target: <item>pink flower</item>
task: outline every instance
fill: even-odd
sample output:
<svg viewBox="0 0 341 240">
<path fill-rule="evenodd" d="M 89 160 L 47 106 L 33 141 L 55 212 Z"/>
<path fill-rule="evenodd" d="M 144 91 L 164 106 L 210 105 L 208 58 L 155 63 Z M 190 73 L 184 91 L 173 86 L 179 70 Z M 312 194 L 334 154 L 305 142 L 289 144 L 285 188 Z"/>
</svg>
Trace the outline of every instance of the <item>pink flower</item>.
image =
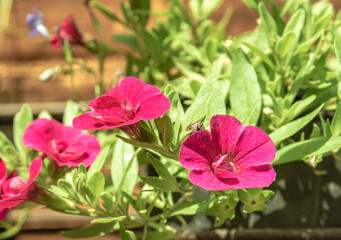
<svg viewBox="0 0 341 240">
<path fill-rule="evenodd" d="M 118 86 L 111 89 L 105 94 L 95 99 L 88 105 L 92 111 L 83 114 L 73 120 L 73 125 L 75 128 L 87 130 L 99 130 L 116 128 L 120 127 L 122 130 L 122 127 L 129 125 L 131 126 L 141 120 L 151 120 L 159 117 L 166 113 L 170 107 L 170 100 L 162 94 L 157 87 L 145 83 L 139 79 L 132 77 L 128 77 L 121 80 Z"/>
<path fill-rule="evenodd" d="M 39 174 L 42 166 L 42 160 L 39 158 L 35 158 L 31 163 L 29 167 L 29 178 L 27 181 L 21 177 L 14 173 L 7 177 L 7 171 L 5 163 L 0 159 L 0 221 L 4 220 L 6 216 L 8 211 L 13 207 L 18 205 L 26 201 L 35 200 L 36 197 L 39 191 L 37 191 L 38 187 L 35 186 L 33 182 Z"/>
<path fill-rule="evenodd" d="M 52 163 L 59 167 L 66 166 L 71 166 L 76 167 L 82 162 L 86 168 L 91 165 L 99 153 L 100 151 L 100 145 L 97 139 L 92 135 L 84 133 L 80 130 L 64 125 L 57 121 L 52 119 L 36 119 L 25 130 L 23 138 L 23 143 L 28 147 L 44 153 L 47 157 L 51 159 Z"/>
<path fill-rule="evenodd" d="M 189 179 L 192 183 L 205 189 L 219 191 L 223 190 L 265 187 L 269 186 L 275 179 L 276 174 L 272 166 L 269 164 L 275 157 L 276 150 L 274 144 L 270 138 L 265 132 L 258 128 L 253 126 L 244 126 L 234 117 L 226 115 L 216 115 L 211 118 L 210 124 L 211 132 L 205 130 L 196 132 L 187 138 L 182 144 L 180 151 L 180 163 L 186 168 L 191 170 L 189 174 Z"/>
<path fill-rule="evenodd" d="M 70 44 L 82 44 L 84 43 L 82 35 L 79 33 L 78 28 L 77 28 L 72 15 L 70 13 L 63 21 L 58 33 L 53 34 L 51 38 L 50 45 L 55 48 L 61 48 L 63 44 L 62 40 L 66 39 L 68 40 Z"/>
</svg>

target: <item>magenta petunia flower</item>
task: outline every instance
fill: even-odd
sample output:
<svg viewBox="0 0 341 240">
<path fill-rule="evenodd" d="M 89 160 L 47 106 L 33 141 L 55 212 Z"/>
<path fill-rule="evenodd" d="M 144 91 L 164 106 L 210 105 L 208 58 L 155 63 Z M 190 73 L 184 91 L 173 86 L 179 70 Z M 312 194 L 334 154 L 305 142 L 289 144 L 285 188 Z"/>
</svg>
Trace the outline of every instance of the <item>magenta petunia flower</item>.
<svg viewBox="0 0 341 240">
<path fill-rule="evenodd" d="M 269 186 L 275 179 L 276 174 L 273 168 L 269 163 L 275 158 L 276 149 L 271 139 L 265 132 L 258 128 L 253 126 L 244 126 L 234 117 L 226 115 L 216 115 L 211 118 L 210 122 L 211 132 L 204 130 L 196 132 L 187 138 L 182 144 L 180 151 L 180 162 L 184 168 L 191 169 L 189 175 L 189 179 L 192 183 L 205 189 L 219 191 L 223 190 L 236 189 L 265 187 Z"/>
<path fill-rule="evenodd" d="M 74 21 L 72 13 L 64 19 L 60 28 L 58 32 L 52 35 L 50 43 L 51 46 L 55 48 L 61 48 L 63 44 L 62 40 L 67 39 L 70 43 L 71 44 L 84 44 L 83 37 L 78 30 Z"/>
<path fill-rule="evenodd" d="M 86 167 L 90 166 L 96 158 L 100 151 L 100 145 L 95 136 L 81 132 L 82 131 L 69 126 L 66 126 L 55 120 L 51 119 L 36 119 L 25 130 L 23 137 L 23 143 L 28 147 L 41 152 L 51 159 L 52 163 L 58 167 L 69 166 L 77 167 L 81 162 Z"/>
<path fill-rule="evenodd" d="M 26 201 L 34 201 L 39 192 L 39 188 L 33 183 L 39 174 L 42 166 L 42 162 L 41 158 L 35 158 L 31 163 L 29 167 L 29 176 L 28 180 L 26 180 L 14 173 L 7 177 L 7 171 L 5 163 L 0 159 L 0 221 L 4 220 L 6 216 L 8 211 L 13 207 L 18 205 Z"/>
<path fill-rule="evenodd" d="M 141 120 L 149 120 L 157 118 L 166 113 L 170 107 L 170 102 L 168 98 L 163 95 L 157 87 L 145 83 L 139 79 L 132 77 L 128 77 L 121 80 L 118 86 L 111 89 L 105 94 L 93 100 L 89 105 L 89 106 L 92 111 L 83 114 L 73 120 L 73 125 L 75 128 L 87 130 L 99 130 L 117 128 L 122 128 L 129 125 L 131 126 Z"/>
</svg>

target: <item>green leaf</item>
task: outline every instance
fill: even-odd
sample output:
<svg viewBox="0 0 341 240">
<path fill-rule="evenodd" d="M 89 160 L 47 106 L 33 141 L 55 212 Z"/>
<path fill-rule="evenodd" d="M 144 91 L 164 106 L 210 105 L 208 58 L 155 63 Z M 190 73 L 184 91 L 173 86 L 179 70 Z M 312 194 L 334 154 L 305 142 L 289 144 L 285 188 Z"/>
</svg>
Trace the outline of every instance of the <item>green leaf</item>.
<svg viewBox="0 0 341 240">
<path fill-rule="evenodd" d="M 273 165 L 287 163 L 302 159 L 307 157 L 320 155 L 324 155 L 337 148 L 341 146 L 341 137 L 320 137 L 316 138 L 294 143 L 284 147 L 278 151 L 277 151 L 275 160 L 272 163 Z"/>
<path fill-rule="evenodd" d="M 288 33 L 284 35 L 278 40 L 276 44 L 275 51 L 280 57 L 282 59 L 284 59 L 289 56 L 289 55 L 296 47 L 297 41 L 297 37 L 295 33 L 293 32 L 288 32 Z"/>
<path fill-rule="evenodd" d="M 257 3 L 258 4 L 257 0 L 242 0 L 247 6 L 255 11 L 259 10 L 258 9 Z"/>
<path fill-rule="evenodd" d="M 135 151 L 134 147 L 125 143 L 121 141 L 117 141 L 115 145 L 112 158 L 111 171 L 111 175 L 114 186 L 116 191 L 120 189 L 127 193 L 128 195 L 132 193 L 137 180 L 138 174 L 138 164 L 137 159 L 135 155 Z"/>
<path fill-rule="evenodd" d="M 29 105 L 27 104 L 23 104 L 20 111 L 19 112 L 15 114 L 13 126 L 14 143 L 19 153 L 21 161 L 26 161 L 28 149 L 24 146 L 22 142 L 23 140 L 23 136 L 24 132 L 27 127 L 33 120 L 33 116 L 32 111 Z"/>
<path fill-rule="evenodd" d="M 166 97 L 170 100 L 171 104 L 171 106 L 167 113 L 168 115 L 171 119 L 174 125 L 173 127 L 174 129 L 174 134 L 175 132 L 173 143 L 176 144 L 178 140 L 178 135 L 181 130 L 181 120 L 183 119 L 184 113 L 183 107 L 179 97 L 179 95 L 172 86 L 168 85 L 167 85 L 165 90 L 164 93 Z"/>
<path fill-rule="evenodd" d="M 99 223 L 105 223 L 116 222 L 120 222 L 127 218 L 127 216 L 119 216 L 117 217 L 112 217 L 98 218 L 91 221 L 92 224 Z"/>
<path fill-rule="evenodd" d="M 70 48 L 69 42 L 66 40 L 65 42 L 64 40 L 63 46 L 63 50 L 65 59 L 67 63 L 71 66 L 73 62 L 73 58 L 71 49 Z"/>
<path fill-rule="evenodd" d="M 68 100 L 65 107 L 63 115 L 63 124 L 68 126 L 72 126 L 73 119 L 81 114 L 79 110 L 79 105 L 76 101 L 72 100 Z"/>
<path fill-rule="evenodd" d="M 47 111 L 43 110 L 45 111 L 41 111 L 38 115 L 38 118 L 53 119 L 52 115 Z"/>
<path fill-rule="evenodd" d="M 213 202 L 211 203 L 209 208 L 206 210 L 205 214 L 209 215 L 213 215 L 216 216 L 215 221 L 214 227 L 220 227 L 228 218 L 232 220 L 235 216 L 235 208 L 237 205 L 238 201 L 238 197 L 236 198 L 231 198 L 227 196 L 220 196 L 215 198 Z"/>
<path fill-rule="evenodd" d="M 181 192 L 181 189 L 179 188 L 175 178 L 171 174 L 168 170 L 166 166 L 158 159 L 155 158 L 152 154 L 148 153 L 147 154 L 148 158 L 152 164 L 154 168 L 161 178 L 167 181 L 169 186 L 170 186 L 173 191 Z"/>
<path fill-rule="evenodd" d="M 334 114 L 333 118 L 331 122 L 331 127 L 332 135 L 335 136 L 340 136 L 341 134 L 341 103 L 340 101 L 337 105 L 336 110 Z"/>
<path fill-rule="evenodd" d="M 240 122 L 244 125 L 253 125 L 253 126 L 257 125 L 258 121 L 258 119 L 252 119 L 252 117 L 254 114 L 254 113 L 259 106 L 260 102 L 260 99 L 258 99 L 258 100 L 253 103 L 255 104 L 250 105 L 249 109 L 244 113 L 240 120 Z M 257 120 L 257 122 L 254 121 Z"/>
<path fill-rule="evenodd" d="M 279 128 L 273 132 L 269 135 L 270 137 L 273 141 L 275 145 L 276 145 L 282 141 L 290 137 L 296 133 L 306 125 L 312 120 L 313 120 L 315 116 L 319 113 L 323 106 L 323 103 L 321 106 L 316 109 L 312 112 L 303 117 L 302 117 L 283 126 Z"/>
<path fill-rule="evenodd" d="M 213 61 L 214 61 L 217 54 L 218 45 L 216 39 L 207 39 L 205 42 L 205 44 L 206 56 L 211 63 L 213 63 Z"/>
<path fill-rule="evenodd" d="M 94 7 L 104 14 L 105 16 L 114 21 L 120 22 L 119 18 L 111 11 L 110 10 L 108 7 L 101 3 L 96 1 L 90 1 L 89 4 L 90 6 Z"/>
<path fill-rule="evenodd" d="M 118 224 L 116 223 L 105 223 L 103 224 L 95 224 L 85 228 L 73 229 L 71 230 L 61 231 L 60 234 L 65 237 L 72 238 L 82 238 L 89 237 L 102 236 L 109 233 L 113 232 L 115 229 L 115 224 L 118 228 Z"/>
<path fill-rule="evenodd" d="M 293 14 L 285 27 L 283 32 L 283 36 L 290 32 L 295 32 L 297 37 L 299 38 L 302 30 L 304 26 L 305 20 L 305 12 L 303 9 L 299 9 Z"/>
<path fill-rule="evenodd" d="M 101 151 L 95 160 L 90 167 L 87 174 L 89 176 L 87 177 L 91 177 L 95 172 L 101 171 L 102 168 L 105 162 L 109 152 L 110 146 L 105 147 L 107 148 L 101 150 Z"/>
<path fill-rule="evenodd" d="M 88 179 L 86 183 L 86 187 L 88 191 L 88 194 L 92 200 L 93 201 L 97 201 L 98 198 L 101 194 L 104 188 L 105 183 L 105 179 L 103 175 L 100 171 L 96 171 L 98 172 L 94 172 Z"/>
<path fill-rule="evenodd" d="M 122 43 L 123 43 L 131 47 L 136 50 L 140 51 L 140 46 L 136 39 L 136 38 L 133 37 L 129 35 L 123 34 L 117 34 L 113 36 L 112 40 Z"/>
<path fill-rule="evenodd" d="M 13 163 L 11 164 L 15 164 L 16 159 L 17 161 L 18 154 L 13 144 L 12 143 L 3 132 L 0 131 L 0 158 L 1 158 L 8 164 Z M 13 154 L 9 154 L 10 151 Z"/>
<path fill-rule="evenodd" d="M 121 240 L 136 240 L 136 236 L 135 236 L 134 232 L 130 231 L 125 229 L 122 223 L 120 223 L 120 232 Z"/>
<path fill-rule="evenodd" d="M 155 61 L 160 62 L 163 60 L 162 54 L 163 56 L 163 50 L 160 39 L 156 33 L 150 30 L 142 30 L 140 34 L 146 47 L 146 49 L 150 54 Z"/>
<path fill-rule="evenodd" d="M 263 50 L 259 49 L 258 47 L 251 44 L 247 42 L 243 42 L 243 44 L 247 46 L 251 51 L 259 56 L 271 69 L 276 71 L 276 68 L 272 61 Z"/>
<path fill-rule="evenodd" d="M 192 200 L 194 201 L 187 202 L 172 209 L 169 216 L 182 215 L 194 215 L 200 212 L 201 212 L 205 211 L 208 207 L 211 201 L 212 200 Z"/>
<path fill-rule="evenodd" d="M 257 76 L 253 67 L 249 62 L 241 49 L 237 49 L 234 56 L 232 64 L 231 77 L 230 94 L 230 98 L 231 108 L 236 118 L 241 119 L 244 113 L 248 110 L 250 106 L 254 105 L 257 100 L 261 99 L 261 92 L 259 84 L 257 80 Z M 261 102 L 259 102 L 251 117 L 253 123 L 257 122 L 260 116 L 261 106 Z"/>
<path fill-rule="evenodd" d="M 263 21 L 267 29 L 267 31 L 269 34 L 272 33 L 272 32 L 277 34 L 278 33 L 276 23 L 269 12 L 268 11 L 265 6 L 261 1 L 258 5 L 258 11 L 262 21 Z"/>
<path fill-rule="evenodd" d="M 222 91 L 221 86 L 219 82 L 215 76 L 212 75 L 207 78 L 205 82 L 200 89 L 195 100 L 191 106 L 187 110 L 184 116 L 182 123 L 182 129 L 186 129 L 186 127 L 190 125 L 194 120 L 206 115 L 204 122 L 205 127 L 209 127 L 209 122 L 212 116 L 218 114 L 226 114 L 226 108 L 224 98 Z"/>
<path fill-rule="evenodd" d="M 269 200 L 274 194 L 274 192 L 270 190 L 264 190 L 264 192 L 262 188 L 255 188 L 251 189 L 238 189 L 238 194 L 240 201 L 244 203 L 244 206 L 243 211 L 247 213 L 251 213 L 255 211 L 264 211 L 268 208 L 265 202 Z"/>
<path fill-rule="evenodd" d="M 173 190 L 173 186 L 168 183 L 170 182 L 164 179 L 161 179 L 157 177 L 144 177 L 140 176 L 141 179 L 146 183 L 152 186 L 161 191 L 171 191 Z"/>
<path fill-rule="evenodd" d="M 142 0 L 144 1 L 138 0 L 130 0 L 131 8 L 136 16 L 138 16 L 137 22 L 144 28 L 146 25 L 148 21 L 150 13 L 150 0 Z"/>
<path fill-rule="evenodd" d="M 157 124 L 157 126 L 159 133 L 159 137 L 161 142 L 164 147 L 169 149 L 169 143 L 171 143 L 173 139 L 174 133 L 173 125 L 169 116 L 165 115 L 163 115 L 160 119 Z"/>
</svg>

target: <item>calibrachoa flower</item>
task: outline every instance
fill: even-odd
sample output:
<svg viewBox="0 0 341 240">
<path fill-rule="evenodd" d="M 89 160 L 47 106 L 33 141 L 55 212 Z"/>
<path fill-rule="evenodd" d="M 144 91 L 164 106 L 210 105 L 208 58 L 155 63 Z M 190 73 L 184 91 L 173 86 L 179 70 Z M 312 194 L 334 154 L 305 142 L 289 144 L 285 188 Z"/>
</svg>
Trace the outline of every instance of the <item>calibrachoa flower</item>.
<svg viewBox="0 0 341 240">
<path fill-rule="evenodd" d="M 33 37 L 37 35 L 35 34 L 41 34 L 44 38 L 49 39 L 50 37 L 48 32 L 44 24 L 43 14 L 40 12 L 35 8 L 33 8 L 33 13 L 31 13 L 27 15 L 26 20 L 27 24 L 31 31 L 29 34 L 29 37 Z"/>
<path fill-rule="evenodd" d="M 29 176 L 28 180 L 26 180 L 14 173 L 7 177 L 7 169 L 5 163 L 0 158 L 0 221 L 4 220 L 6 216 L 8 211 L 13 207 L 18 205 L 26 201 L 34 201 L 38 194 L 39 193 L 38 188 L 33 182 L 39 174 L 41 170 L 42 164 L 42 160 L 39 158 L 35 158 L 31 163 L 29 167 Z"/>
<path fill-rule="evenodd" d="M 52 164 L 59 166 L 57 167 L 68 166 L 78 167 L 81 162 L 86 167 L 90 166 L 96 158 L 100 151 L 100 145 L 95 136 L 81 132 L 82 131 L 69 126 L 66 126 L 55 120 L 51 119 L 36 119 L 25 130 L 23 138 L 23 143 L 28 147 L 41 152 L 51 159 Z"/>
<path fill-rule="evenodd" d="M 189 174 L 189 180 L 194 184 L 208 190 L 214 190 L 219 191 L 223 190 L 236 189 L 265 187 L 269 186 L 275 179 L 276 174 L 272 166 L 269 164 L 275 157 L 276 150 L 274 144 L 270 138 L 265 132 L 258 128 L 253 126 L 244 126 L 234 117 L 226 115 L 216 115 L 211 118 L 210 122 L 211 132 L 207 130 L 198 131 L 187 138 L 182 144 L 180 151 L 180 163 L 186 168 L 191 170 Z"/>
<path fill-rule="evenodd" d="M 132 77 L 128 77 L 121 80 L 118 86 L 111 89 L 105 94 L 93 100 L 89 105 L 89 107 L 92 111 L 83 114 L 73 120 L 73 126 L 76 128 L 88 130 L 101 130 L 106 129 L 119 128 L 127 132 L 132 131 L 129 133 L 133 134 L 134 128 L 137 132 L 139 127 L 134 124 L 142 120 L 149 120 L 157 118 L 166 113 L 170 107 L 170 102 L 168 98 L 163 95 L 157 87 L 145 83 L 139 79 Z"/>
<path fill-rule="evenodd" d="M 70 44 L 84 44 L 83 37 L 78 30 L 75 23 L 72 15 L 70 14 L 63 20 L 62 24 L 57 33 L 53 34 L 50 43 L 51 46 L 55 48 L 61 48 L 63 44 L 62 40 L 68 40 Z"/>
</svg>

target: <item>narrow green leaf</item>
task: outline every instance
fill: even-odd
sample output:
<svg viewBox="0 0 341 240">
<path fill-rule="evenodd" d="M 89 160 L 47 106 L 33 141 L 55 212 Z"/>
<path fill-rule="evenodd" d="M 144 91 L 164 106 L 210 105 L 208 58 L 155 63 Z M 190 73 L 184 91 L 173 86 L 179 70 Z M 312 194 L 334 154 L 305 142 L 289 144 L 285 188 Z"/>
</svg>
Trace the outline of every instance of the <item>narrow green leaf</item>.
<svg viewBox="0 0 341 240">
<path fill-rule="evenodd" d="M 76 101 L 72 100 L 68 100 L 65 107 L 63 115 L 63 124 L 68 126 L 72 126 L 72 122 L 74 118 L 80 115 L 79 106 L 79 105 Z"/>
<path fill-rule="evenodd" d="M 90 1 L 89 4 L 90 6 L 94 7 L 104 14 L 105 16 L 114 21 L 120 22 L 119 18 L 111 11 L 110 10 L 108 7 L 101 3 L 97 1 Z"/>
<path fill-rule="evenodd" d="M 172 191 L 180 192 L 182 191 L 178 185 L 175 178 L 171 174 L 168 170 L 167 168 L 160 160 L 155 158 L 152 154 L 148 153 L 147 155 L 154 168 L 161 178 L 167 182 L 168 184 L 168 185 Z"/>
<path fill-rule="evenodd" d="M 11 141 L 10 141 L 4 133 L 0 131 L 0 158 L 1 158 L 8 164 L 12 163 L 13 165 L 17 161 L 18 153 L 15 148 Z M 10 153 L 12 154 L 9 154 Z"/>
<path fill-rule="evenodd" d="M 237 49 L 233 58 L 231 74 L 230 97 L 231 108 L 236 118 L 241 119 L 246 111 L 259 99 L 261 99 L 261 92 L 260 88 L 255 71 L 253 67 L 249 62 L 241 49 Z M 259 104 L 253 113 L 251 118 L 253 122 L 258 122 L 260 115 L 261 108 L 261 104 Z"/>
<path fill-rule="evenodd" d="M 71 230 L 61 231 L 60 234 L 65 237 L 72 238 L 82 238 L 89 237 L 102 236 L 109 233 L 113 232 L 115 229 L 115 224 L 118 228 L 118 223 L 114 223 L 110 222 L 112 223 L 95 224 L 85 228 L 73 229 Z"/>
<path fill-rule="evenodd" d="M 136 39 L 133 37 L 129 35 L 123 34 L 117 34 L 113 36 L 112 40 L 115 41 L 128 45 L 134 49 L 140 51 L 140 46 Z"/>
<path fill-rule="evenodd" d="M 270 33 L 272 32 L 277 34 L 278 33 L 276 23 L 271 15 L 268 11 L 265 6 L 261 1 L 258 5 L 258 11 L 261 18 L 267 28 L 269 34 Z"/>
<path fill-rule="evenodd" d="M 118 217 L 112 217 L 98 218 L 91 221 L 92 224 L 99 223 L 105 223 L 116 222 L 120 222 L 127 218 L 127 216 L 120 216 Z"/>
<path fill-rule="evenodd" d="M 259 10 L 258 9 L 257 3 L 259 3 L 255 0 L 242 0 L 247 6 L 255 11 Z"/>
<path fill-rule="evenodd" d="M 211 201 L 212 200 L 196 200 L 188 202 L 187 202 L 172 209 L 169 216 L 182 215 L 194 215 L 200 212 L 201 212 L 205 211 L 208 207 Z"/>
<path fill-rule="evenodd" d="M 283 36 L 290 32 L 295 32 L 298 39 L 304 26 L 305 20 L 305 12 L 303 9 L 299 9 L 293 14 L 285 27 L 284 31 L 283 32 Z"/>
<path fill-rule="evenodd" d="M 341 136 L 341 103 L 340 101 L 337 105 L 336 110 L 333 117 L 331 124 L 331 129 L 333 137 L 334 136 Z"/>
<path fill-rule="evenodd" d="M 97 157 L 93 163 L 90 167 L 88 171 L 88 177 L 90 177 L 96 172 L 101 171 L 102 168 L 104 164 L 109 152 L 110 146 L 108 146 L 104 149 L 102 149 L 100 153 Z"/>
<path fill-rule="evenodd" d="M 163 179 L 162 179 L 155 177 L 144 177 L 140 176 L 141 179 L 146 183 L 152 186 L 161 191 L 171 191 L 173 190 L 173 186 L 169 184 L 169 182 Z"/>
<path fill-rule="evenodd" d="M 71 52 L 70 46 L 68 41 L 66 41 L 68 40 L 64 41 L 63 45 L 63 49 L 64 55 L 66 62 L 70 65 L 72 65 L 73 61 L 72 50 Z"/>
<path fill-rule="evenodd" d="M 166 97 L 170 100 L 171 104 L 171 106 L 168 112 L 168 115 L 171 119 L 174 125 L 174 138 L 173 143 L 176 144 L 178 140 L 178 135 L 181 130 L 181 120 L 183 119 L 184 113 L 183 107 L 179 97 L 179 95 L 172 86 L 168 85 L 167 85 L 164 93 Z"/>
<path fill-rule="evenodd" d="M 53 119 L 52 115 L 47 111 L 43 110 L 45 111 L 41 111 L 38 115 L 38 118 Z"/>
<path fill-rule="evenodd" d="M 88 179 L 86 183 L 86 187 L 88 191 L 88 195 L 90 196 L 93 201 L 97 201 L 98 198 L 101 194 L 104 188 L 105 183 L 105 179 L 103 175 L 100 171 L 96 171 L 98 172 L 94 172 Z"/>
<path fill-rule="evenodd" d="M 271 163 L 274 165 L 288 163 L 293 161 L 300 160 L 304 158 L 312 156 L 323 155 L 341 146 L 341 137 L 320 137 L 311 139 L 291 144 L 277 151 L 275 160 Z"/>
<path fill-rule="evenodd" d="M 264 51 L 253 45 L 249 43 L 245 42 L 242 43 L 247 46 L 251 51 L 259 56 L 271 69 L 276 71 L 276 68 L 271 59 L 266 55 Z"/>
<path fill-rule="evenodd" d="M 121 141 L 117 141 L 115 145 L 112 158 L 111 171 L 111 176 L 116 192 L 119 188 L 128 194 L 132 194 L 135 185 L 137 180 L 138 174 L 138 164 L 137 159 L 135 155 L 135 151 L 134 147 L 125 143 Z"/>
<path fill-rule="evenodd" d="M 296 48 L 297 38 L 296 34 L 293 32 L 288 32 L 288 33 L 284 35 L 278 40 L 276 44 L 275 51 L 280 57 L 282 59 L 284 59 Z"/>
<path fill-rule="evenodd" d="M 312 120 L 313 120 L 315 116 L 319 113 L 323 106 L 322 104 L 321 106 L 316 109 L 312 112 L 306 115 L 279 128 L 273 132 L 269 135 L 270 137 L 273 141 L 275 145 L 276 145 L 282 141 L 290 137 L 296 133 L 300 130 Z"/>
<path fill-rule="evenodd" d="M 221 86 L 219 82 L 215 76 L 212 75 L 207 78 L 205 82 L 200 89 L 195 100 L 191 106 L 187 110 L 184 116 L 184 120 L 182 122 L 182 129 L 186 129 L 189 124 L 193 123 L 192 121 L 206 115 L 204 122 L 205 127 L 209 127 L 209 122 L 212 116 L 218 114 L 226 114 L 226 108 L 224 98 L 222 91 Z"/>
<path fill-rule="evenodd" d="M 20 111 L 16 114 L 15 114 L 13 126 L 13 130 L 14 142 L 17 149 L 19 153 L 21 161 L 25 161 L 26 160 L 27 154 L 28 149 L 24 146 L 22 142 L 23 140 L 23 136 L 24 132 L 27 127 L 33 120 L 33 116 L 32 111 L 29 105 L 27 104 L 23 104 Z"/>
<path fill-rule="evenodd" d="M 253 126 L 257 125 L 258 119 L 252 119 L 252 117 L 254 114 L 254 113 L 259 106 L 260 104 L 260 99 L 258 99 L 258 100 L 253 103 L 255 104 L 250 105 L 249 109 L 244 113 L 240 119 L 241 123 L 243 123 L 243 125 L 253 125 Z M 257 120 L 257 122 L 253 121 L 256 120 Z"/>
<path fill-rule="evenodd" d="M 136 236 L 135 236 L 134 232 L 130 231 L 125 229 L 122 223 L 120 223 L 120 232 L 121 240 L 136 240 Z"/>
<path fill-rule="evenodd" d="M 173 125 L 169 116 L 167 115 L 165 115 L 161 117 L 157 124 L 157 126 L 159 133 L 159 137 L 163 146 L 166 148 L 168 148 L 169 143 L 171 143 L 173 139 L 174 133 Z"/>
</svg>

